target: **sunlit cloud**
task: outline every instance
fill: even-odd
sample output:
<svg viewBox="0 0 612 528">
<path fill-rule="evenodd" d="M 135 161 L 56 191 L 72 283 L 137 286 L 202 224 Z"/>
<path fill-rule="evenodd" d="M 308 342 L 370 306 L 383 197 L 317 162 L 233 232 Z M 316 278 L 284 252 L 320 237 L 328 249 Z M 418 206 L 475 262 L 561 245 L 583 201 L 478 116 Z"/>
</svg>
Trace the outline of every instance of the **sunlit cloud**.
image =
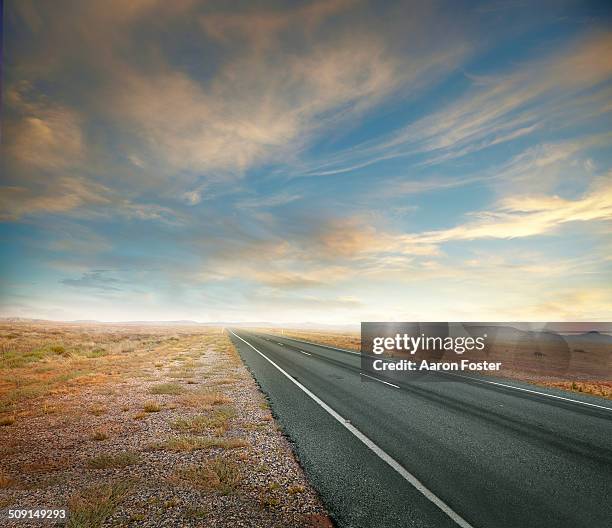
<svg viewBox="0 0 612 528">
<path fill-rule="evenodd" d="M 555 230 L 568 223 L 574 222 L 607 221 L 612 220 L 612 179 L 609 173 L 605 179 L 595 184 L 583 197 L 573 200 L 555 196 L 510 196 L 501 201 L 496 210 L 473 213 L 474 220 L 450 229 L 425 233 L 416 239 L 429 243 L 439 243 L 454 240 L 471 240 L 483 238 L 496 238 L 507 239 L 542 235 Z"/>
<path fill-rule="evenodd" d="M 610 298 L 612 201 L 609 112 L 612 108 L 612 36 L 605 24 L 583 22 L 590 7 L 550 6 L 545 14 L 517 4 L 504 4 L 503 23 L 495 9 L 459 8 L 453 3 L 376 2 L 343 0 L 286 3 L 228 4 L 194 0 L 157 0 L 43 3 L 25 0 L 7 4 L 2 125 L 0 203 L 4 245 L 1 311 L 7 315 L 66 318 L 195 319 L 356 322 L 360 319 L 447 319 L 604 318 L 612 315 Z"/>
</svg>

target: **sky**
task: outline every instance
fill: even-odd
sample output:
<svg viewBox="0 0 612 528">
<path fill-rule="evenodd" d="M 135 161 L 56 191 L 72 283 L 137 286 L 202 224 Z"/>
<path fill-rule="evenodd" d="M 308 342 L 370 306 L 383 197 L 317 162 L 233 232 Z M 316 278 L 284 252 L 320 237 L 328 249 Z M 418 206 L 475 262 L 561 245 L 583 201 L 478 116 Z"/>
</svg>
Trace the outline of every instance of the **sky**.
<svg viewBox="0 0 612 528">
<path fill-rule="evenodd" d="M 483 2 L 407 2 L 328 0 L 310 2 L 159 0 L 52 1 L 8 0 L 4 3 L 0 220 L 0 316 L 69 320 L 175 320 L 347 324 L 362 321 L 612 321 L 612 9 L 608 2 L 529 2 L 506 0 Z"/>
</svg>

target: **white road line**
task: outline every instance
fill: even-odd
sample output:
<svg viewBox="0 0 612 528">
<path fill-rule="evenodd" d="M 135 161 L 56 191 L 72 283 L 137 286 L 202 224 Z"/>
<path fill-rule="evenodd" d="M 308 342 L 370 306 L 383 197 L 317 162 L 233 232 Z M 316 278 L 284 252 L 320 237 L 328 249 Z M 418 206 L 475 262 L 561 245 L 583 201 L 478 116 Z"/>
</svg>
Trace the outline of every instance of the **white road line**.
<svg viewBox="0 0 612 528">
<path fill-rule="evenodd" d="M 536 394 L 543 396 L 575 403 L 587 406 L 603 409 L 612 412 L 612 408 L 592 403 L 582 401 L 529 389 L 519 387 L 507 384 L 485 380 L 448 372 L 443 373 L 450 376 L 455 376 L 463 379 L 467 379 L 483 383 L 501 386 L 512 389 L 525 392 Z M 361 355 L 360 353 L 325 345 L 319 343 L 311 342 L 283 336 L 286 339 L 297 341 L 325 348 L 336 350 L 353 354 Z"/>
<path fill-rule="evenodd" d="M 303 340 L 289 337 L 285 336 L 281 336 L 285 339 L 312 345 L 320 347 L 343 352 L 355 355 L 361 355 L 361 352 L 357 352 L 345 349 L 334 347 L 327 345 L 310 341 Z"/>
<path fill-rule="evenodd" d="M 571 402 L 588 406 L 607 410 L 612 412 L 612 408 L 587 402 L 582 401 L 556 395 L 533 390 L 497 382 L 455 374 L 446 372 L 445 374 L 458 377 L 462 379 L 467 379 L 482 383 L 505 387 L 516 390 L 539 395 L 552 398 Z"/>
<path fill-rule="evenodd" d="M 388 382 L 369 375 L 363 373 L 359 373 L 362 374 L 360 375 L 379 382 L 380 382 L 398 389 L 400 388 L 399 386 Z"/>
<path fill-rule="evenodd" d="M 430 501 L 434 504 L 456 523 L 459 526 L 463 528 L 475 528 L 448 506 L 443 500 L 439 498 L 394 459 L 376 444 L 308 389 L 294 378 L 278 365 L 255 347 L 232 331 L 228 329 L 233 335 L 242 341 L 258 353 L 305 393 L 349 431 L 360 441 L 379 457 Z"/>
<path fill-rule="evenodd" d="M 301 353 L 307 355 L 307 356 L 311 356 L 311 353 L 310 353 L 300 350 Z"/>
</svg>

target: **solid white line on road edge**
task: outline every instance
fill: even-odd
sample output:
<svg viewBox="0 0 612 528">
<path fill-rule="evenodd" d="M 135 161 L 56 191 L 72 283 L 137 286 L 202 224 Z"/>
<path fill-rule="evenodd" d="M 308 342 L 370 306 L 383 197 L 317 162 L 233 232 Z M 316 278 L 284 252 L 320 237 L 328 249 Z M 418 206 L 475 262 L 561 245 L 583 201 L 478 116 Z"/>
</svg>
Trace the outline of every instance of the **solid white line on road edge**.
<svg viewBox="0 0 612 528">
<path fill-rule="evenodd" d="M 449 373 L 444 373 L 446 374 L 464 379 L 467 379 L 482 383 L 490 384 L 504 387 L 516 390 L 544 396 L 552 398 L 571 402 L 607 410 L 612 412 L 612 408 L 587 402 L 582 401 L 556 395 L 533 390 L 497 382 L 455 374 Z"/>
<path fill-rule="evenodd" d="M 475 528 L 453 510 L 443 501 L 439 498 L 394 459 L 360 431 L 340 415 L 317 396 L 299 382 L 273 361 L 247 341 L 228 329 L 233 335 L 242 341 L 258 353 L 305 393 L 349 431 L 359 440 L 378 456 L 430 501 L 434 504 L 456 523 L 459 526 L 463 528 Z"/>
<path fill-rule="evenodd" d="M 301 353 L 307 355 L 307 356 L 311 356 L 311 353 L 310 353 L 300 350 Z"/>
<path fill-rule="evenodd" d="M 362 376 L 385 384 L 399 389 L 400 387 L 397 385 L 391 383 L 363 373 L 360 373 L 361 375 Z"/>
</svg>

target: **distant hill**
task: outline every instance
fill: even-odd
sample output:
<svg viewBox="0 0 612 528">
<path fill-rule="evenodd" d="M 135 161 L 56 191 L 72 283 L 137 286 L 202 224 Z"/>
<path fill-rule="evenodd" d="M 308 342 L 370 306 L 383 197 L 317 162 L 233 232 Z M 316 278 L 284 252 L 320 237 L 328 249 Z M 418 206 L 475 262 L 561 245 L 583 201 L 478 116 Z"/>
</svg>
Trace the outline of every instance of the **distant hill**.
<svg viewBox="0 0 612 528">
<path fill-rule="evenodd" d="M 104 321 L 89 319 L 62 321 L 16 317 L 8 317 L 0 317 L 0 322 L 17 323 L 86 324 L 108 324 L 142 326 L 187 326 L 224 327 L 242 327 L 302 329 L 335 330 L 345 330 L 356 331 L 360 329 L 360 324 L 326 324 L 309 322 L 299 323 L 277 323 L 269 321 L 255 321 L 243 322 L 225 321 L 203 322 L 192 320 L 183 320 L 129 321 Z"/>
</svg>

